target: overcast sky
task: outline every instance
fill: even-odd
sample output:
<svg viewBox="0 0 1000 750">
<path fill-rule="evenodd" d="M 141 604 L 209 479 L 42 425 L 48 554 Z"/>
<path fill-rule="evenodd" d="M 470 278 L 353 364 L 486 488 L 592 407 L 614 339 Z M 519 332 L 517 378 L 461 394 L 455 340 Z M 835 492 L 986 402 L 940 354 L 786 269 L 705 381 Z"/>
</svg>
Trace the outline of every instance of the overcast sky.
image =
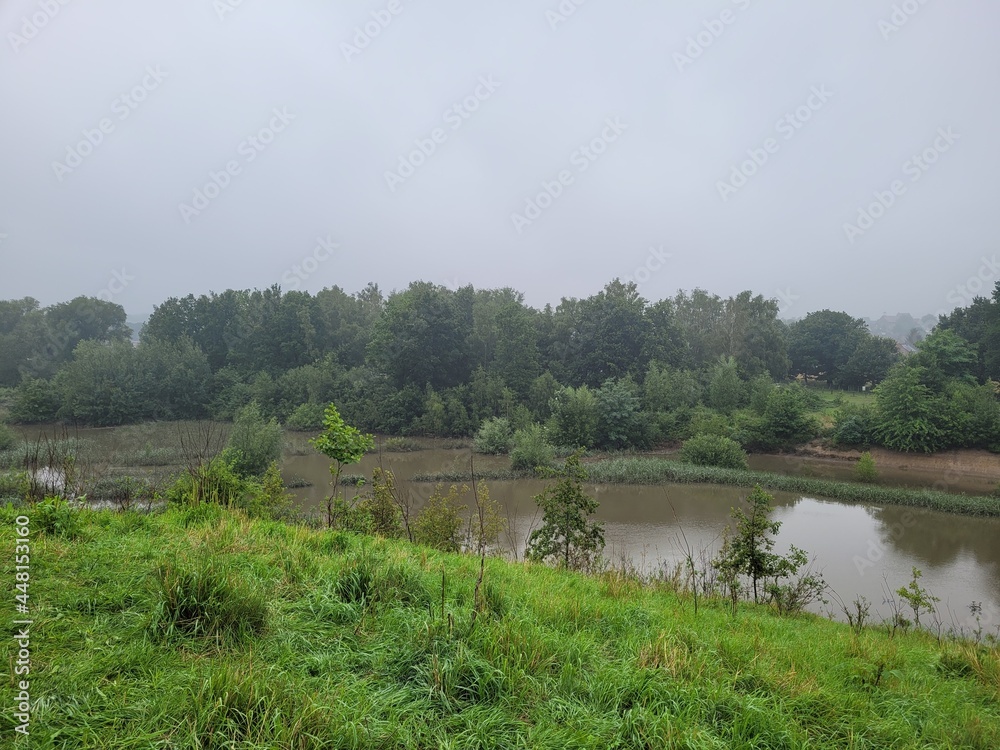
<svg viewBox="0 0 1000 750">
<path fill-rule="evenodd" d="M 988 0 L 870 0 L 663 2 L 648 0 L 505 0 L 379 0 L 372 2 L 189 0 L 153 3 L 118 0 L 4 0 L 0 8 L 0 298 L 33 297 L 48 305 L 82 294 L 110 298 L 140 316 L 168 297 L 271 285 L 315 291 L 336 284 L 352 292 L 375 280 L 386 292 L 420 278 L 447 286 L 516 287 L 533 306 L 593 294 L 614 277 L 636 280 L 648 300 L 698 286 L 725 296 L 748 288 L 779 300 L 785 317 L 827 307 L 861 315 L 943 312 L 999 279 L 1000 173 L 1000 6 Z"/>
</svg>

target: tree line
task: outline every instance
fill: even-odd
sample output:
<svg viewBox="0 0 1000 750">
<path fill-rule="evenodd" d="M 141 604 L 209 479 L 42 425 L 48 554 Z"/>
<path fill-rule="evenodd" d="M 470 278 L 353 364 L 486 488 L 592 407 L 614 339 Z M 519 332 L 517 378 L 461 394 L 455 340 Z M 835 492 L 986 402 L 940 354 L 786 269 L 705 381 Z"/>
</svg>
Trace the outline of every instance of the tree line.
<svg viewBox="0 0 1000 750">
<path fill-rule="evenodd" d="M 997 301 L 976 300 L 968 311 L 955 311 L 914 357 L 901 364 L 894 340 L 872 335 L 862 319 L 824 309 L 788 325 L 778 318 L 778 302 L 748 291 L 726 298 L 698 289 L 655 301 L 644 300 L 635 284 L 615 280 L 589 297 L 533 309 L 515 289 L 448 288 L 422 281 L 385 296 L 375 283 L 352 295 L 335 286 L 314 294 L 273 288 L 172 297 L 156 307 L 134 346 L 122 306 L 86 296 L 44 309 L 34 299 L 0 301 L 0 387 L 6 387 L 11 420 L 22 422 L 66 421 L 83 425 L 115 425 L 153 419 L 231 419 L 240 408 L 255 400 L 265 414 L 292 428 L 312 429 L 321 425 L 325 404 L 336 403 L 345 419 L 367 430 L 400 435 L 469 436 L 490 418 L 505 418 L 515 429 L 537 424 L 550 428 L 550 439 L 564 445 L 615 448 L 641 447 L 705 432 L 726 433 L 752 448 L 772 448 L 813 436 L 819 428 L 802 419 L 813 405 L 810 393 L 774 386 L 795 377 L 855 388 L 883 383 L 882 393 L 924 387 L 919 399 L 959 397 L 960 409 L 988 411 L 984 387 L 1000 366 L 1000 322 L 994 322 Z M 897 434 L 921 420 L 920 414 L 901 414 L 896 430 L 875 423 L 893 409 L 838 415 L 854 430 L 837 430 L 840 438 L 921 450 L 950 444 L 961 417 L 945 430 L 935 413 L 934 440 L 907 443 Z M 968 347 L 968 369 L 938 345 L 946 328 Z M 977 439 L 985 448 L 988 419 L 979 414 Z"/>
</svg>

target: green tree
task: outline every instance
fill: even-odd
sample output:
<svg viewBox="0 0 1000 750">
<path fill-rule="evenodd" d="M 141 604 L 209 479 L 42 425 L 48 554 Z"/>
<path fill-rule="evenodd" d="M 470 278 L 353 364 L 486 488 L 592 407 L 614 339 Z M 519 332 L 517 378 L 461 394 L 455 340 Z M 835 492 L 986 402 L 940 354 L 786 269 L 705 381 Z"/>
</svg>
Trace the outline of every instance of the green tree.
<svg viewBox="0 0 1000 750">
<path fill-rule="evenodd" d="M 773 498 L 757 484 L 746 499 L 748 511 L 741 507 L 732 509 L 731 516 L 736 523 L 734 535 L 729 538 L 713 564 L 724 573 L 747 576 L 751 582 L 751 588 L 755 602 L 760 602 L 760 584 L 768 579 L 776 579 L 789 575 L 796 567 L 792 559 L 797 549 L 792 548 L 792 556 L 785 558 L 773 552 L 775 541 L 774 537 L 780 529 L 781 522 L 769 520 L 769 514 Z"/>
<path fill-rule="evenodd" d="M 457 552 L 461 549 L 462 541 L 463 514 L 468 510 L 468 505 L 460 501 L 469 490 L 464 484 L 460 491 L 457 485 L 452 485 L 447 494 L 444 494 L 442 485 L 437 485 L 426 505 L 417 515 L 413 526 L 414 542 L 447 552 Z"/>
<path fill-rule="evenodd" d="M 792 372 L 825 377 L 827 381 L 838 381 L 842 371 L 863 341 L 870 336 L 865 321 L 859 318 L 853 318 L 846 313 L 826 309 L 810 313 L 804 318 L 790 325 L 788 333 L 788 348 Z"/>
<path fill-rule="evenodd" d="M 543 512 L 542 526 L 531 533 L 528 540 L 527 553 L 528 558 L 535 561 L 556 560 L 561 566 L 576 568 L 585 567 L 603 550 L 605 543 L 602 524 L 591 520 L 591 516 L 599 507 L 598 502 L 584 492 L 582 483 L 587 477 L 578 452 L 568 457 L 564 467 L 557 473 L 558 481 L 533 498 Z"/>
<path fill-rule="evenodd" d="M 952 405 L 936 394 L 922 381 L 926 373 L 926 368 L 910 363 L 904 362 L 894 368 L 889 377 L 875 389 L 875 394 L 878 413 L 876 431 L 877 438 L 882 445 L 894 450 L 908 452 L 920 451 L 929 453 L 947 447 L 952 438 Z"/>
<path fill-rule="evenodd" d="M 326 407 L 323 424 L 324 428 L 322 433 L 309 441 L 317 450 L 331 459 L 332 493 L 327 502 L 327 518 L 329 527 L 333 525 L 334 503 L 338 496 L 340 480 L 344 466 L 359 462 L 367 452 L 374 447 L 374 439 L 372 435 L 363 433 L 354 427 L 345 423 L 335 405 L 331 403 Z"/>
<path fill-rule="evenodd" d="M 593 391 L 586 384 L 577 388 L 567 387 L 556 396 L 551 405 L 552 415 L 550 421 L 552 441 L 559 445 L 574 448 L 591 448 L 596 444 L 599 414 L 597 399 Z"/>
<path fill-rule="evenodd" d="M 870 382 L 876 385 L 886 378 L 892 366 L 899 358 L 896 342 L 892 339 L 883 337 L 869 336 L 862 340 L 844 365 L 840 375 L 840 382 L 845 385 L 856 387 L 860 387 Z"/>
<path fill-rule="evenodd" d="M 866 451 L 861 455 L 857 464 L 856 463 L 854 474 L 857 479 L 864 482 L 872 482 L 876 481 L 878 477 L 878 473 L 874 459 L 870 452 Z"/>
<path fill-rule="evenodd" d="M 708 387 L 708 405 L 725 414 L 730 414 L 743 403 L 745 392 L 745 385 L 739 376 L 737 364 L 732 357 L 723 357 L 715 364 Z"/>
<path fill-rule="evenodd" d="M 265 419 L 257 402 L 253 401 L 238 411 L 223 456 L 237 473 L 244 477 L 259 477 L 264 475 L 270 465 L 280 460 L 284 443 L 284 437 L 282 429 L 275 419 Z"/>
<path fill-rule="evenodd" d="M 596 429 L 597 444 L 607 449 L 642 448 L 648 447 L 650 440 L 649 422 L 646 414 L 642 412 L 635 385 L 630 378 L 620 379 L 608 379 L 595 394 L 597 418 Z"/>
<path fill-rule="evenodd" d="M 746 469 L 748 465 L 747 454 L 737 442 L 729 438 L 717 435 L 703 434 L 695 436 L 683 442 L 679 455 L 683 462 L 701 466 L 710 466 L 737 469 Z"/>
<path fill-rule="evenodd" d="M 537 424 L 532 424 L 515 432 L 512 439 L 510 456 L 512 468 L 516 470 L 536 470 L 549 467 L 554 459 L 554 450 L 547 437 L 545 428 Z"/>
</svg>

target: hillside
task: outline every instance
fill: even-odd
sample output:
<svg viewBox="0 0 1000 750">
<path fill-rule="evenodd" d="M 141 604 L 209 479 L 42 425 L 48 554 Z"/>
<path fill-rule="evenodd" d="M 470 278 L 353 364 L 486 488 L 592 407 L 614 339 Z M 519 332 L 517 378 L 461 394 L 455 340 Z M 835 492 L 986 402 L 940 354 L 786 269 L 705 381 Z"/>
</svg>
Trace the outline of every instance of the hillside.
<svg viewBox="0 0 1000 750">
<path fill-rule="evenodd" d="M 83 511 L 77 518 L 37 508 L 1 511 L 8 530 L 20 511 L 31 517 L 31 737 L 17 746 L 37 748 L 440 748 L 817 748 L 1000 747 L 1000 655 L 997 648 L 937 639 L 927 633 L 887 634 L 884 626 L 855 634 L 850 627 L 811 616 L 786 617 L 742 603 L 734 617 L 722 602 L 702 602 L 698 611 L 668 584 L 648 588 L 615 574 L 594 577 L 497 559 L 487 560 L 481 611 L 470 634 L 478 558 L 440 553 L 401 542 L 259 521 L 208 506 L 147 516 Z M 14 686 L 2 688 L 4 742 L 13 735 Z M 0 647 L 0 658 L 13 660 L 15 644 L 7 637 Z M 3 557 L 5 580 L 14 581 L 13 555 Z"/>
</svg>

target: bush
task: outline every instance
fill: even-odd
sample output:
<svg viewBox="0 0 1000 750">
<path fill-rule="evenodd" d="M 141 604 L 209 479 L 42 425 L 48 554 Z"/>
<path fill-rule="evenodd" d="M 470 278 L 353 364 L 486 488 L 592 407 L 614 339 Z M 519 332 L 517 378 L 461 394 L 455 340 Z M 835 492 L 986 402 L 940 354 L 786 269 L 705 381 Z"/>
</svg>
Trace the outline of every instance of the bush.
<svg viewBox="0 0 1000 750">
<path fill-rule="evenodd" d="M 501 417 L 494 417 L 484 421 L 476 435 L 474 445 L 476 452 L 482 454 L 501 455 L 509 452 L 513 435 L 509 421 Z"/>
<path fill-rule="evenodd" d="M 6 425 L 0 422 L 0 451 L 4 451 L 12 449 L 17 442 L 17 438 L 14 432 Z"/>
<path fill-rule="evenodd" d="M 318 404 L 308 403 L 304 403 L 297 407 L 290 415 L 286 421 L 285 425 L 287 429 L 295 431 L 311 431 L 321 429 L 323 425 L 324 411 L 324 406 Z"/>
<path fill-rule="evenodd" d="M 870 482 L 877 480 L 878 476 L 878 472 L 873 458 L 870 452 L 865 451 L 861 456 L 855 468 L 854 473 L 856 478 L 861 481 Z"/>
<path fill-rule="evenodd" d="M 390 437 L 385 440 L 382 445 L 383 450 L 387 452 L 411 452 L 420 450 L 420 445 L 414 440 L 404 437 Z"/>
<path fill-rule="evenodd" d="M 221 640 L 238 640 L 246 636 L 260 634 L 265 630 L 267 621 L 267 607 L 265 598 L 257 591 L 253 590 L 219 562 L 207 558 L 194 563 L 173 561 L 159 567 L 154 573 L 157 584 L 157 603 L 152 616 L 152 629 L 167 637 L 178 635 L 193 637 L 205 637 Z"/>
<path fill-rule="evenodd" d="M 247 480 L 237 474 L 231 463 L 222 457 L 217 457 L 208 463 L 198 466 L 194 471 L 185 473 L 178 477 L 165 493 L 168 501 L 173 503 L 195 505 L 206 503 L 228 506 L 236 506 L 241 504 L 250 487 Z"/>
<path fill-rule="evenodd" d="M 548 467 L 552 464 L 554 457 L 554 448 L 548 443 L 545 430 L 541 425 L 535 424 L 514 433 L 512 440 L 512 448 L 510 454 L 512 468 L 516 470 L 533 470 L 539 467 Z"/>
<path fill-rule="evenodd" d="M 715 435 L 698 435 L 684 442 L 680 451 L 680 457 L 686 463 L 701 466 L 712 466 L 725 468 L 742 469 L 748 468 L 747 455 L 738 443 L 728 438 Z"/>
<path fill-rule="evenodd" d="M 79 536 L 82 527 L 79 508 L 60 497 L 49 497 L 36 505 L 33 514 L 33 521 L 37 528 L 47 535 L 58 536 L 73 540 Z"/>
<path fill-rule="evenodd" d="M 18 501 L 26 499 L 30 492 L 30 475 L 25 471 L 14 471 L 0 472 L 0 502 L 9 501 Z"/>
<path fill-rule="evenodd" d="M 13 422 L 23 424 L 32 424 L 50 422 L 54 421 L 60 406 L 60 396 L 54 384 L 50 381 L 33 378 L 26 378 L 16 388 L 10 410 L 10 417 Z"/>
<path fill-rule="evenodd" d="M 861 407 L 846 407 L 838 412 L 835 423 L 832 439 L 836 445 L 847 446 L 859 446 L 863 447 L 875 444 L 876 440 L 877 414 L 871 406 L 863 406 Z"/>
<path fill-rule="evenodd" d="M 414 521 L 413 530 L 414 542 L 448 552 L 456 552 L 460 550 L 462 541 L 461 532 L 463 521 L 463 514 L 469 507 L 461 502 L 461 495 L 465 495 L 469 490 L 468 486 L 463 485 L 460 491 L 457 485 L 452 485 L 447 495 L 443 494 L 443 485 L 437 485 L 427 504 L 419 513 Z"/>
<path fill-rule="evenodd" d="M 224 455 L 235 472 L 243 476 L 262 476 L 273 461 L 280 461 L 284 440 L 282 429 L 274 419 L 265 420 L 257 403 L 252 402 L 238 411 Z"/>
</svg>

